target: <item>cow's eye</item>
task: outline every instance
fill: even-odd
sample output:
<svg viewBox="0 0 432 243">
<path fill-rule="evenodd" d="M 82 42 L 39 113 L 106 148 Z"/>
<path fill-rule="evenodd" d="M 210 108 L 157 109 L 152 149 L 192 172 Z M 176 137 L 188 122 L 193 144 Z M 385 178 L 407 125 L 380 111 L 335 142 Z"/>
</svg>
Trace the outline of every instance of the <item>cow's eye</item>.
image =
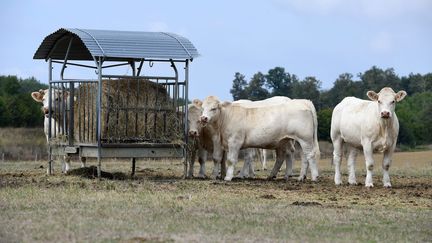
<svg viewBox="0 0 432 243">
<path fill-rule="evenodd" d="M 217 108 L 212 108 L 211 111 L 216 111 Z"/>
<path fill-rule="evenodd" d="M 382 101 L 378 100 L 378 103 L 381 104 L 381 102 Z"/>
<path fill-rule="evenodd" d="M 396 102 L 394 100 L 390 103 L 394 104 Z"/>
</svg>

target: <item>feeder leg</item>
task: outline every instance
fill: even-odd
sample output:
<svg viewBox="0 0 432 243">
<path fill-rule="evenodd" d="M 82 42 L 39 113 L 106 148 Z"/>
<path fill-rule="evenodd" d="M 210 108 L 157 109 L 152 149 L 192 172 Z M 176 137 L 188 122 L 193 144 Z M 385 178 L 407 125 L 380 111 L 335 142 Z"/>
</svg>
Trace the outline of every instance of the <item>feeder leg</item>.
<svg viewBox="0 0 432 243">
<path fill-rule="evenodd" d="M 131 160 L 132 164 L 132 169 L 131 176 L 134 176 L 135 175 L 136 163 L 136 158 L 132 158 Z"/>
<path fill-rule="evenodd" d="M 53 172 L 52 165 L 53 167 L 52 159 L 49 159 L 48 164 L 47 174 L 50 175 L 54 174 L 51 172 Z"/>
<path fill-rule="evenodd" d="M 98 178 L 100 179 L 101 177 L 101 162 L 100 158 L 98 158 L 97 173 Z"/>
<path fill-rule="evenodd" d="M 53 149 L 49 148 L 48 158 L 47 173 L 48 175 L 52 175 L 53 170 L 52 165 L 53 167 L 52 150 Z"/>
</svg>

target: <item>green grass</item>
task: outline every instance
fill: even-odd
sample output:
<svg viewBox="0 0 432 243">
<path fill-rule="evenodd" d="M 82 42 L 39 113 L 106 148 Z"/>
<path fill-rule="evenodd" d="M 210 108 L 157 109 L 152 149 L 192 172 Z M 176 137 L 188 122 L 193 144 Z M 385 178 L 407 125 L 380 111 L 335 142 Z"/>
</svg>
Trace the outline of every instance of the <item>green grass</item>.
<svg viewBox="0 0 432 243">
<path fill-rule="evenodd" d="M 159 241 L 202 242 L 237 241 L 244 242 L 257 241 L 272 242 L 276 241 L 363 242 L 415 242 L 432 240 L 432 195 L 431 166 L 419 168 L 407 172 L 409 176 L 392 176 L 394 189 L 383 189 L 379 184 L 369 190 L 360 185 L 335 187 L 332 181 L 332 168 L 322 168 L 320 183 L 299 183 L 292 179 L 287 182 L 283 180 L 267 181 L 263 179 L 270 172 L 258 171 L 257 180 L 236 180 L 229 182 L 206 180 L 180 180 L 182 165 L 177 161 L 138 161 L 137 175 L 133 180 L 128 176 L 130 163 L 118 162 L 105 162 L 102 167 L 106 171 L 124 173 L 126 180 L 88 179 L 76 176 L 58 174 L 58 163 L 55 176 L 45 176 L 45 163 L 25 162 L 8 162 L 0 165 L 0 242 L 62 242 L 66 241 L 107 242 L 155 242 Z M 375 176 L 376 183 L 380 181 L 378 171 Z M 359 181 L 364 180 L 359 173 Z M 75 169 L 79 163 L 73 163 Z"/>
</svg>

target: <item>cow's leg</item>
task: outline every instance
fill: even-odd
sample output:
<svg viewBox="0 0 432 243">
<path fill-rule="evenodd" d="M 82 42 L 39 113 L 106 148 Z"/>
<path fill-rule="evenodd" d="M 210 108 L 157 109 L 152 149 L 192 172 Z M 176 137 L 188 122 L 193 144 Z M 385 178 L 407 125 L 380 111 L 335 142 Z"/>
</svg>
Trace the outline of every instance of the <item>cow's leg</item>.
<svg viewBox="0 0 432 243">
<path fill-rule="evenodd" d="M 86 167 L 86 157 L 80 157 L 81 165 L 82 168 Z"/>
<path fill-rule="evenodd" d="M 222 158 L 220 164 L 220 172 L 221 178 L 225 178 L 227 169 L 226 166 L 226 161 L 227 153 L 224 151 L 222 155 Z"/>
<path fill-rule="evenodd" d="M 239 173 L 237 177 L 242 178 L 240 179 L 247 178 L 249 175 L 249 165 L 251 162 L 248 154 L 246 150 L 242 150 L 244 151 L 244 163 L 242 168 Z"/>
<path fill-rule="evenodd" d="M 250 148 L 248 149 L 244 149 L 244 164 L 238 176 L 240 178 L 245 178 L 254 177 L 253 163 L 253 159 L 255 155 L 255 153 L 254 149 Z"/>
<path fill-rule="evenodd" d="M 276 160 L 273 168 L 269 176 L 268 175 L 268 179 L 272 179 L 276 178 L 277 174 L 279 171 L 281 167 L 286 156 L 286 148 L 277 148 L 276 151 Z"/>
<path fill-rule="evenodd" d="M 221 166 L 221 162 L 216 160 L 217 159 L 213 159 L 214 165 L 212 173 L 213 174 L 209 177 L 212 179 L 216 179 L 218 177 L 220 170 Z"/>
<path fill-rule="evenodd" d="M 61 157 L 62 163 L 62 172 L 66 174 L 70 169 L 70 164 L 71 156 L 67 155 L 65 155 Z"/>
<path fill-rule="evenodd" d="M 298 178 L 298 181 L 304 181 L 306 179 L 307 171 L 309 167 L 309 164 L 307 158 L 304 153 L 301 153 L 301 167 L 300 174 Z"/>
<path fill-rule="evenodd" d="M 318 176 L 318 172 L 317 165 L 315 157 L 315 149 L 313 143 L 314 142 L 307 142 L 303 140 L 299 140 L 300 145 L 303 151 L 305 158 L 309 164 L 310 169 L 311 173 L 311 180 L 313 181 L 317 181 Z M 300 174 L 299 180 L 304 180 L 306 176 L 306 169 L 308 168 L 303 168 Z M 302 161 L 302 167 L 306 167 L 304 166 Z"/>
<path fill-rule="evenodd" d="M 389 169 L 391 165 L 392 161 L 392 157 L 395 145 L 393 148 L 384 152 L 383 165 L 382 163 L 383 175 L 383 186 L 390 189 L 391 185 L 389 173 Z"/>
<path fill-rule="evenodd" d="M 227 156 L 228 165 L 226 175 L 224 179 L 226 181 L 231 181 L 233 177 L 234 173 L 235 166 L 238 160 L 238 156 L 240 148 L 241 147 L 235 144 L 229 144 L 229 146 Z"/>
<path fill-rule="evenodd" d="M 254 154 L 252 154 L 250 160 L 249 166 L 248 167 L 249 173 L 248 173 L 250 178 L 254 178 L 255 177 L 254 166 L 254 162 L 253 160 Z"/>
<path fill-rule="evenodd" d="M 223 154 L 224 152 L 220 146 L 217 146 L 217 144 L 214 144 L 213 155 L 214 166 L 213 169 L 212 173 L 210 177 L 211 179 L 215 179 L 218 177 L 219 173 L 221 170 L 221 163 L 223 158 Z"/>
<path fill-rule="evenodd" d="M 333 154 L 333 163 L 335 167 L 335 175 L 334 179 L 335 185 L 340 185 L 342 184 L 340 168 L 341 161 L 342 155 L 342 149 L 343 141 L 342 139 L 339 135 L 335 137 L 332 137 L 333 147 L 334 147 Z"/>
<path fill-rule="evenodd" d="M 362 142 L 362 143 L 365 160 L 367 173 L 365 182 L 365 186 L 369 188 L 372 187 L 373 187 L 373 181 L 372 177 L 374 164 L 373 154 L 372 143 L 369 141 L 366 141 Z"/>
<path fill-rule="evenodd" d="M 262 159 L 261 157 L 262 161 L 261 161 L 262 163 L 262 168 L 263 170 L 267 170 L 266 163 L 267 165 L 267 154 L 268 150 L 266 149 L 261 149 L 262 153 L 261 152 L 262 157 L 261 155 Z"/>
<path fill-rule="evenodd" d="M 197 148 L 196 147 L 192 147 L 191 149 L 190 147 L 190 155 L 188 159 L 189 159 L 188 163 L 189 167 L 187 175 L 187 178 L 193 178 L 194 170 L 194 165 L 196 157 Z"/>
<path fill-rule="evenodd" d="M 207 159 L 207 151 L 203 149 L 199 151 L 199 154 L 198 159 L 200 166 L 200 168 L 198 176 L 200 178 L 205 178 L 205 163 Z"/>
<path fill-rule="evenodd" d="M 349 149 L 349 153 L 347 162 L 348 166 L 349 175 L 348 182 L 351 185 L 355 185 L 357 184 L 356 180 L 355 171 L 355 164 L 357 153 L 357 149 L 353 147 L 350 146 L 348 149 Z"/>
<path fill-rule="evenodd" d="M 292 170 L 293 164 L 293 159 L 294 155 L 292 151 L 287 151 L 286 156 L 286 166 L 284 179 L 286 180 L 290 179 L 288 178 L 293 175 L 293 168 Z"/>
</svg>

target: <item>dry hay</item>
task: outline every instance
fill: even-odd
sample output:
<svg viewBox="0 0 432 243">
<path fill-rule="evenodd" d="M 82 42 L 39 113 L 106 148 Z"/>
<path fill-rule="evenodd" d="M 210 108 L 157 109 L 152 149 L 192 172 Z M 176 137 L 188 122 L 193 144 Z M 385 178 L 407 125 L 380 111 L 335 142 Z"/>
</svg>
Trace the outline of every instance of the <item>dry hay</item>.
<svg viewBox="0 0 432 243">
<path fill-rule="evenodd" d="M 116 80 L 103 80 L 102 83 L 101 138 L 103 142 L 113 143 L 116 142 L 182 143 L 183 131 L 181 124 L 182 115 L 178 113 L 166 89 L 162 84 L 158 84 L 148 80 L 126 79 L 120 79 Z M 75 95 L 77 97 L 74 107 L 74 137 L 75 141 L 92 143 L 96 142 L 97 131 L 96 128 L 96 117 L 97 83 L 83 83 L 78 88 Z"/>
</svg>

